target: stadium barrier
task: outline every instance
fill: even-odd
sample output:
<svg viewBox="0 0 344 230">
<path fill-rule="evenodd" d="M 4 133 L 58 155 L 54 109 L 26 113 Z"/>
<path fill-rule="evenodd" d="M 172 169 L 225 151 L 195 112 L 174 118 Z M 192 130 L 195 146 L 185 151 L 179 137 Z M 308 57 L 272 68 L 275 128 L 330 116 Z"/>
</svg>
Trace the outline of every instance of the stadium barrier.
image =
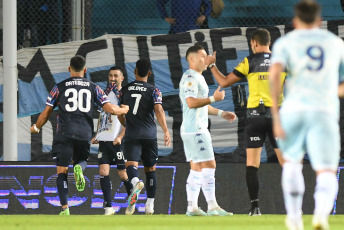
<svg viewBox="0 0 344 230">
<path fill-rule="evenodd" d="M 18 165 L 18 162 L 7 163 L 6 165 L 0 165 L 0 214 L 50 214 L 55 215 L 59 213 L 59 200 L 56 185 L 56 168 L 49 162 L 44 165 Z M 189 170 L 189 165 L 185 162 L 175 164 L 160 164 L 157 168 L 157 191 L 155 203 L 155 214 L 184 214 L 186 210 L 186 196 L 185 185 Z M 247 214 L 250 206 L 245 179 L 245 164 L 218 163 L 216 174 L 216 194 L 218 202 L 224 209 L 239 214 Z M 86 187 L 83 192 L 78 192 L 74 185 L 74 178 L 71 172 L 68 177 L 69 187 L 69 202 L 71 214 L 103 215 L 103 197 L 99 182 L 98 165 L 90 165 L 85 169 Z M 281 168 L 278 164 L 262 164 L 259 170 L 260 184 L 260 206 L 263 214 L 284 214 L 285 212 L 280 182 Z M 112 204 L 119 214 L 123 214 L 127 203 L 127 195 L 120 181 L 114 168 L 113 168 L 110 175 L 112 183 Z M 306 188 L 304 197 L 303 214 L 311 214 L 314 208 L 313 194 L 315 185 L 315 176 L 309 164 L 304 164 L 303 173 L 305 178 Z M 344 214 L 344 164 L 338 169 L 339 191 L 332 214 Z M 144 188 L 138 202 L 136 214 L 144 214 L 144 206 L 147 196 Z M 201 193 L 199 204 L 206 211 L 206 201 Z M 145 178 L 143 168 L 139 168 L 141 180 Z"/>
</svg>

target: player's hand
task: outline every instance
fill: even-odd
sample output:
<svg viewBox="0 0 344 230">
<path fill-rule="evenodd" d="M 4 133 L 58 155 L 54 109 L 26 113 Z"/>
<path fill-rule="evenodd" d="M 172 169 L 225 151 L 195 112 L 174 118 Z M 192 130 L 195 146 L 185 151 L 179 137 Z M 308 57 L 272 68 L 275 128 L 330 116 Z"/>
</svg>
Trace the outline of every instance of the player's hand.
<svg viewBox="0 0 344 230">
<path fill-rule="evenodd" d="M 93 137 L 91 140 L 91 144 L 98 144 L 99 142 L 100 141 L 96 140 L 96 137 Z"/>
<path fill-rule="evenodd" d="M 223 118 L 229 121 L 229 123 L 232 123 L 237 117 L 235 113 L 228 111 L 223 111 L 222 115 L 220 116 Z"/>
<path fill-rule="evenodd" d="M 123 114 L 124 114 L 128 113 L 129 109 L 129 106 L 127 105 L 122 104 L 121 103 L 120 108 L 122 108 Z"/>
<path fill-rule="evenodd" d="M 213 63 L 216 63 L 216 51 L 214 51 L 213 55 L 209 54 L 210 55 L 207 55 L 205 62 L 206 65 L 208 66 Z"/>
<path fill-rule="evenodd" d="M 201 26 L 206 19 L 205 15 L 201 15 L 201 16 L 197 18 L 196 23 L 198 26 Z"/>
<path fill-rule="evenodd" d="M 121 145 L 122 138 L 120 137 L 116 137 L 113 142 L 113 145 Z"/>
<path fill-rule="evenodd" d="M 275 138 L 284 139 L 286 138 L 286 136 L 285 132 L 282 127 L 281 122 L 280 124 L 279 120 L 273 120 L 273 131 Z"/>
<path fill-rule="evenodd" d="M 170 147 L 171 143 L 171 141 L 169 132 L 165 132 L 164 135 L 164 145 Z"/>
<path fill-rule="evenodd" d="M 38 132 L 36 129 L 38 128 L 35 129 L 36 124 L 32 125 L 30 128 L 30 132 L 33 133 L 39 133 L 39 129 Z"/>
<path fill-rule="evenodd" d="M 215 101 L 222 101 L 225 97 L 225 91 L 220 91 L 221 87 L 219 86 L 215 91 L 213 96 L 214 96 Z"/>
<path fill-rule="evenodd" d="M 167 21 L 170 25 L 174 25 L 176 20 L 175 18 L 167 17 L 165 19 L 166 23 Z"/>
</svg>

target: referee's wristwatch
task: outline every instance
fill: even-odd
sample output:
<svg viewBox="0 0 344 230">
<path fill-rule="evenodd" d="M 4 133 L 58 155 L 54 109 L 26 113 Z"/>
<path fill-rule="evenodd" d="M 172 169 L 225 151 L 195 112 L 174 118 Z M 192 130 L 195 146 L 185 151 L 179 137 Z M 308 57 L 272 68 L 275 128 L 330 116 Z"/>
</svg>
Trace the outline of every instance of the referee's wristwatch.
<svg viewBox="0 0 344 230">
<path fill-rule="evenodd" d="M 212 63 L 208 65 L 209 70 L 210 69 L 215 66 L 215 63 Z"/>
</svg>

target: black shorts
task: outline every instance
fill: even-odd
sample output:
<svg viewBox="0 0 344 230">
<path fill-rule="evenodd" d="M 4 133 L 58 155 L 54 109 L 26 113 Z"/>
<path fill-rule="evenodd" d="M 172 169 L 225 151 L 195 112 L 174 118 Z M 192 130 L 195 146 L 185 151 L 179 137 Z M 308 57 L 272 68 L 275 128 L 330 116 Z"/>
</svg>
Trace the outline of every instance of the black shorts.
<svg viewBox="0 0 344 230">
<path fill-rule="evenodd" d="M 54 138 L 52 148 L 52 153 L 53 157 L 56 161 L 56 165 L 59 166 L 68 167 L 72 160 L 73 164 L 74 165 L 81 161 L 87 161 L 88 158 L 90 153 L 90 142 L 88 141 L 78 140 L 66 137 L 62 134 L 61 133 L 57 133 Z"/>
<path fill-rule="evenodd" d="M 270 142 L 273 148 L 277 148 L 277 144 L 273 134 L 272 125 L 272 120 L 271 118 L 259 117 L 248 117 L 246 121 L 245 134 L 247 148 L 258 148 L 263 146 L 266 136 L 268 136 L 270 140 Z"/>
<path fill-rule="evenodd" d="M 113 145 L 113 141 L 99 141 L 98 163 L 99 165 L 103 164 L 107 164 L 112 165 L 116 164 L 118 170 L 122 170 L 125 169 L 125 159 L 122 151 L 121 150 L 121 145 Z"/>
<path fill-rule="evenodd" d="M 126 139 L 124 143 L 124 154 L 127 161 L 134 161 L 139 162 L 141 158 L 143 162 L 143 165 L 147 167 L 151 167 L 155 165 L 157 163 L 158 157 L 158 153 L 157 140 L 156 138 L 154 139 Z"/>
</svg>

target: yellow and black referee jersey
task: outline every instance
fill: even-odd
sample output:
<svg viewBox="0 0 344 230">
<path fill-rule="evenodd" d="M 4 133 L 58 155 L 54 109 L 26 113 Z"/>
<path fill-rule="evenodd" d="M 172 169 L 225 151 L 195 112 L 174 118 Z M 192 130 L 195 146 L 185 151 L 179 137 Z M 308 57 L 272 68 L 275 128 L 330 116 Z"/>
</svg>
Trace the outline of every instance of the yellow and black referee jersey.
<svg viewBox="0 0 344 230">
<path fill-rule="evenodd" d="M 233 72 L 238 78 L 246 77 L 248 81 L 249 93 L 247 108 L 255 108 L 259 106 L 260 99 L 264 100 L 264 105 L 267 107 L 272 107 L 272 101 L 270 91 L 268 69 L 269 71 L 271 53 L 256 53 L 244 58 L 242 62 L 236 66 Z M 283 87 L 285 80 L 286 72 L 281 73 L 281 93 L 279 96 L 279 107 L 284 99 L 283 92 Z"/>
</svg>

